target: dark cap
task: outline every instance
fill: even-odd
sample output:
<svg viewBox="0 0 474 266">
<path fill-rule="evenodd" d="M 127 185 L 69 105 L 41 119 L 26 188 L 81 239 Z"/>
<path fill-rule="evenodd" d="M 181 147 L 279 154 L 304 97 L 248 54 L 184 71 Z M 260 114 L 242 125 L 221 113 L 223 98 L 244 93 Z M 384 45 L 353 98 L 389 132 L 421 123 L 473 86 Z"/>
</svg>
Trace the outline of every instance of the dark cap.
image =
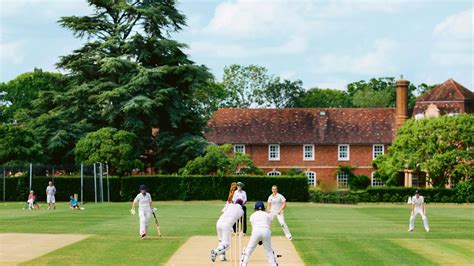
<svg viewBox="0 0 474 266">
<path fill-rule="evenodd" d="M 265 210 L 265 206 L 263 202 L 261 201 L 257 201 L 254 208 L 256 210 L 260 210 L 264 211 Z"/>
<path fill-rule="evenodd" d="M 236 204 L 238 204 L 242 206 L 243 204 L 243 200 L 241 199 L 237 199 L 236 202 Z"/>
<path fill-rule="evenodd" d="M 139 186 L 139 190 L 147 190 L 147 189 L 146 185 L 143 184 Z"/>
</svg>

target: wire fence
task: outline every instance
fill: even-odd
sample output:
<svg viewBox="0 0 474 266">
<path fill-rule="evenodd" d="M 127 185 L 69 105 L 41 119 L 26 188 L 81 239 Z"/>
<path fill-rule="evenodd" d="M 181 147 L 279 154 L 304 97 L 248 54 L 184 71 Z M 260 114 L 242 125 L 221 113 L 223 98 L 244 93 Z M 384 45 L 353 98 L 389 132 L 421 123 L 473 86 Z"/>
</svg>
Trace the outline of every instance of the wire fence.
<svg viewBox="0 0 474 266">
<path fill-rule="evenodd" d="M 0 166 L 0 173 L 3 179 L 0 183 L 2 194 L 2 201 L 23 200 L 25 201 L 30 191 L 34 190 L 37 200 L 42 201 L 46 201 L 46 188 L 51 180 L 57 189 L 56 196 L 56 200 L 69 200 L 69 196 L 76 196 L 78 201 L 82 204 L 86 201 L 98 203 L 99 202 L 110 202 L 111 198 L 110 191 L 111 183 L 109 175 L 109 168 L 107 163 L 98 162 L 93 164 L 65 165 L 42 165 L 38 164 L 18 165 L 6 165 Z"/>
</svg>

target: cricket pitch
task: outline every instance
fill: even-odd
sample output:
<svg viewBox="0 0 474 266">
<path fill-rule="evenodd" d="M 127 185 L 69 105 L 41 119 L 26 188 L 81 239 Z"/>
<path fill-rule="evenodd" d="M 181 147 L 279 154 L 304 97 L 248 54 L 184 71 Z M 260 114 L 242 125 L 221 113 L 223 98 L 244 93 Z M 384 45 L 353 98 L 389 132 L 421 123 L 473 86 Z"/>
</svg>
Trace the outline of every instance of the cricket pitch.
<svg viewBox="0 0 474 266">
<path fill-rule="evenodd" d="M 233 265 L 230 261 L 221 262 L 218 255 L 215 263 L 212 263 L 210 259 L 210 253 L 211 249 L 216 247 L 218 243 L 216 236 L 193 236 L 175 252 L 166 265 L 170 266 L 193 265 Z M 283 256 L 277 259 L 277 260 L 280 265 L 293 266 L 303 266 L 304 264 L 293 245 L 289 240 L 281 236 L 272 236 L 272 247 L 277 254 Z M 263 246 L 257 246 L 249 261 L 249 265 L 268 265 L 268 260 L 264 252 Z M 244 236 L 242 242 L 242 247 L 246 246 L 250 236 Z M 227 257 L 229 260 L 230 249 L 227 253 Z"/>
<path fill-rule="evenodd" d="M 37 234 L 15 233 L 4 233 L 0 235 L 0 265 L 14 265 L 31 260 L 63 247 L 85 239 L 91 235 L 67 234 Z"/>
</svg>

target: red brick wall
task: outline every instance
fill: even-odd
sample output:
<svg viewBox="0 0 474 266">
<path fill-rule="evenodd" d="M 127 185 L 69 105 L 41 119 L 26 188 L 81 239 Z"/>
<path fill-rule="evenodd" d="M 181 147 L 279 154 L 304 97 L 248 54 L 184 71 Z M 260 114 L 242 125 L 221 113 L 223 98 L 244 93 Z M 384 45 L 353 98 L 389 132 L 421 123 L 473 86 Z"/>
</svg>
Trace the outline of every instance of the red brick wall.
<svg viewBox="0 0 474 266">
<path fill-rule="evenodd" d="M 280 145 L 280 161 L 268 161 L 268 145 L 246 145 L 245 151 L 252 159 L 256 165 L 267 173 L 274 170 L 284 172 L 290 169 L 298 168 L 304 171 L 312 171 L 316 172 L 316 177 L 319 182 L 328 183 L 334 183 L 336 180 L 336 172 L 339 165 L 348 165 L 355 167 L 353 172 L 357 175 L 366 175 L 370 177 L 373 170 L 371 166 L 373 145 L 350 145 L 350 161 L 338 161 L 338 145 L 315 146 L 315 161 L 307 161 L 303 160 L 303 145 Z"/>
</svg>

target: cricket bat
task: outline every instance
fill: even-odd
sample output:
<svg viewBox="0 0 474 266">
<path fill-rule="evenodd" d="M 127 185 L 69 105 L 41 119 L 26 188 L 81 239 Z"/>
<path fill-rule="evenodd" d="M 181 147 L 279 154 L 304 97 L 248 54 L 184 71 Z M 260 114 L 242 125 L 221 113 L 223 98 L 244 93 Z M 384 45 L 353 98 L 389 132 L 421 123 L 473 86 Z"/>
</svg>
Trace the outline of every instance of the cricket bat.
<svg viewBox="0 0 474 266">
<path fill-rule="evenodd" d="M 156 212 L 152 212 L 154 217 L 155 223 L 155 227 L 157 231 L 158 236 L 160 237 L 162 236 L 160 228 L 160 225 L 155 213 Z"/>
</svg>

